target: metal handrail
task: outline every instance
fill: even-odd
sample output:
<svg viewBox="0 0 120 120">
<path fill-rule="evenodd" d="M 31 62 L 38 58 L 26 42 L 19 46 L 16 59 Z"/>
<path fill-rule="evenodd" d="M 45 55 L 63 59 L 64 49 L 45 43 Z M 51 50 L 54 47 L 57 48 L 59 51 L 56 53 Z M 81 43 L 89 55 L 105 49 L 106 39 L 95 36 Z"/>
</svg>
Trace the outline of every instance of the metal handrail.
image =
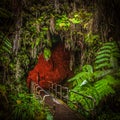
<svg viewBox="0 0 120 120">
<path fill-rule="evenodd" d="M 37 89 L 40 88 L 39 92 L 43 91 L 45 94 L 43 97 L 41 95 L 41 98 L 43 98 L 42 101 L 44 101 L 47 96 L 48 98 L 48 96 L 52 98 L 53 100 L 53 96 L 52 96 L 45 90 L 38 84 L 32 81 L 33 83 L 32 84 L 36 85 L 34 86 L 35 88 L 35 93 L 37 96 L 36 92 L 37 94 Z M 40 95 L 40 94 L 39 93 L 39 95 Z"/>
<path fill-rule="evenodd" d="M 65 100 L 66 96 L 68 96 L 69 93 L 69 90 L 68 87 L 65 87 L 61 85 L 56 83 L 53 83 L 54 82 L 48 81 L 49 84 L 52 86 L 49 86 L 49 91 L 55 94 L 55 97 L 58 97 L 58 94 L 60 96 L 60 99 L 62 99 L 63 100 L 63 97 Z M 63 92 L 66 92 L 67 93 L 67 95 L 63 95 Z M 59 88 L 59 91 L 58 91 L 58 88 Z M 53 91 L 55 91 L 53 92 Z M 66 91 L 65 91 L 66 90 Z M 55 93 L 54 92 L 55 92 Z"/>
<path fill-rule="evenodd" d="M 42 101 L 44 101 L 46 97 L 51 97 L 53 100 L 56 96 L 56 98 L 60 98 L 62 100 L 67 104 L 69 103 L 73 104 L 74 107 L 78 106 L 76 107 L 78 108 L 74 110 L 78 110 L 77 111 L 81 109 L 82 110 L 84 111 L 82 112 L 89 112 L 89 110 L 91 111 L 94 110 L 89 107 L 87 100 L 86 102 L 88 106 L 90 109 L 88 109 L 90 110 L 85 109 L 82 105 L 76 102 L 72 101 L 69 99 L 69 95 L 71 92 L 77 95 L 81 96 L 86 99 L 86 98 L 91 100 L 92 102 L 93 100 L 93 105 L 96 106 L 96 100 L 91 96 L 84 95 L 75 91 L 71 90 L 70 91 L 68 87 L 65 87 L 61 85 L 56 83 L 52 83 L 51 81 L 48 81 L 49 85 L 49 92 L 45 90 L 38 84 L 34 82 L 35 92 L 36 92 L 35 94 L 37 93 L 38 94 L 37 92 L 39 87 L 41 89 L 38 91 L 42 91 L 46 94 L 42 97 L 41 95 Z M 51 95 L 52 92 L 54 95 Z M 39 94 L 40 96 L 40 93 Z"/>
<path fill-rule="evenodd" d="M 73 91 L 73 90 L 69 90 L 68 87 L 65 87 L 61 85 L 60 84 L 52 83 L 50 80 L 48 83 L 50 83 L 51 84 L 51 87 L 49 86 L 50 89 L 51 89 L 50 92 L 52 92 L 55 91 L 55 95 L 56 95 L 56 97 L 58 97 L 63 100 L 63 101 L 67 103 L 69 102 L 73 104 L 76 106 L 77 103 L 74 102 L 69 99 L 69 94 L 70 94 L 70 92 L 73 92 L 74 94 L 84 97 L 86 99 L 87 98 L 87 99 L 90 99 L 91 101 L 93 101 L 93 105 L 96 106 L 96 100 L 92 96 L 83 95 L 84 94 L 78 93 L 79 92 Z M 60 92 L 62 92 L 62 93 L 59 94 L 60 95 L 60 97 L 58 96 L 58 93 L 59 93 L 57 90 L 54 90 L 54 87 L 52 86 L 56 85 L 55 88 L 58 88 L 56 86 L 59 86 L 61 91 Z M 66 95 L 63 95 L 63 92 L 66 92 L 64 90 L 67 90 L 67 92 Z M 86 112 L 90 112 L 87 110 L 83 108 L 82 109 L 84 109 Z M 82 107 L 81 105 L 78 105 L 78 107 L 80 107 L 80 108 Z M 90 108 L 90 110 L 94 110 Z M 61 89 L 62 89 L 62 90 Z M 51 90 L 52 90 L 52 91 Z M 67 97 L 66 97 L 67 96 Z M 86 101 L 87 102 L 87 101 Z M 87 103 L 88 104 L 88 103 Z"/>
</svg>

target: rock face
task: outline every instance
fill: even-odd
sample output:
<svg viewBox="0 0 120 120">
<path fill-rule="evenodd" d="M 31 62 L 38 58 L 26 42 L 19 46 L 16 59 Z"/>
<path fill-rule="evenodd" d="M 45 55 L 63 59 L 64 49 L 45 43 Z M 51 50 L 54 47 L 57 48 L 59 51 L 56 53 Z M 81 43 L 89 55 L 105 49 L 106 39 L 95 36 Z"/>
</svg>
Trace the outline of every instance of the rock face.
<svg viewBox="0 0 120 120">
<path fill-rule="evenodd" d="M 59 83 L 66 79 L 72 75 L 72 71 L 70 71 L 69 66 L 70 57 L 70 53 L 67 51 L 65 49 L 63 44 L 59 44 L 53 49 L 52 54 L 49 60 L 47 62 L 45 59 L 42 53 L 41 56 L 40 54 L 38 61 L 38 62 L 35 66 L 33 70 L 30 71 L 27 79 L 27 84 L 29 88 L 31 80 L 37 82 L 35 83 L 39 83 L 39 85 L 45 89 L 49 88 L 48 80 L 49 81 L 51 81 L 55 83 Z"/>
</svg>

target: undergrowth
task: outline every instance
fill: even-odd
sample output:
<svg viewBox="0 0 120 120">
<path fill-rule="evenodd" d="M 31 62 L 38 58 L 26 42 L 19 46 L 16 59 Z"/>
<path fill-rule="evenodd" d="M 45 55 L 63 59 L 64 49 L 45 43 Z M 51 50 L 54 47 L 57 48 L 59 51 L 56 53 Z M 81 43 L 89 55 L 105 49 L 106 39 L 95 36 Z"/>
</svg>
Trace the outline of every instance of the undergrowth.
<svg viewBox="0 0 120 120">
<path fill-rule="evenodd" d="M 30 94 L 21 88 L 17 88 L 20 86 L 15 87 L 14 85 L 0 85 L 0 119 L 9 120 L 40 120 L 53 120 L 53 117 L 48 107 L 44 106 L 44 103 L 40 100 L 35 97 L 35 95 L 31 94 Z"/>
<path fill-rule="evenodd" d="M 83 66 L 81 71 L 72 78 L 67 81 L 71 83 L 72 83 L 73 87 L 71 90 L 70 95 L 70 97 L 69 95 L 71 101 L 75 102 L 80 105 L 80 108 L 77 108 L 78 111 L 87 116 L 89 116 L 94 113 L 96 112 L 97 115 L 96 107 L 97 109 L 98 107 L 102 101 L 106 100 L 107 97 L 111 95 L 115 95 L 116 93 L 116 91 L 120 85 L 120 80 L 119 82 L 120 75 L 120 71 L 119 64 L 120 64 L 118 59 L 120 58 L 120 53 L 118 49 L 116 44 L 113 42 L 107 42 L 100 48 L 96 55 L 94 66 L 89 65 L 85 65 Z M 76 108 L 72 105 L 74 104 L 69 103 L 69 106 L 73 109 L 75 109 Z M 80 95 L 73 93 L 72 91 L 78 92 Z M 85 112 L 83 113 L 81 109 L 82 107 Z M 87 96 L 88 97 L 83 97 L 83 96 Z M 111 104 L 113 104 L 112 102 Z"/>
</svg>

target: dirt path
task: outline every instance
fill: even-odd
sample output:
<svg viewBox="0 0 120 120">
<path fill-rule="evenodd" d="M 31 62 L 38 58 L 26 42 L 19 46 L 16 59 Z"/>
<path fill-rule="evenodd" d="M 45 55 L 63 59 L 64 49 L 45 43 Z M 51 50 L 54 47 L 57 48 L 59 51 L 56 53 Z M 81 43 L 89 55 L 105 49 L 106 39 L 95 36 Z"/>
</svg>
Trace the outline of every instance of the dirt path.
<svg viewBox="0 0 120 120">
<path fill-rule="evenodd" d="M 76 113 L 71 110 L 67 105 L 58 99 L 49 97 L 46 97 L 45 100 L 45 104 L 48 105 L 54 115 L 54 120 L 86 120 L 82 117 L 79 118 L 76 114 Z"/>
</svg>

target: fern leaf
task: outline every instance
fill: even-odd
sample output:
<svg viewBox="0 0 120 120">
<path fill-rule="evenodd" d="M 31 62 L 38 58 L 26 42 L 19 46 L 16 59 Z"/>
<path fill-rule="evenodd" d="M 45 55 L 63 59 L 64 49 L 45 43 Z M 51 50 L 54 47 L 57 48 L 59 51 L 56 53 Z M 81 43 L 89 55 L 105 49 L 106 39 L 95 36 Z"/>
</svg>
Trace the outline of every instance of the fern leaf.
<svg viewBox="0 0 120 120">
<path fill-rule="evenodd" d="M 96 71 L 98 69 L 101 69 L 105 67 L 110 68 L 111 66 L 111 64 L 110 64 L 106 62 L 107 63 L 104 63 L 100 64 L 95 67 Z"/>
<path fill-rule="evenodd" d="M 118 67 L 118 59 L 116 57 L 112 56 L 111 56 L 110 60 L 111 66 L 115 69 L 119 68 Z"/>
<path fill-rule="evenodd" d="M 101 100 L 107 96 L 111 94 L 115 94 L 115 90 L 109 86 L 103 86 L 102 91 L 99 90 L 100 97 L 100 101 Z M 103 90 L 103 88 L 104 88 L 104 89 Z"/>
<path fill-rule="evenodd" d="M 79 73 L 77 74 L 72 78 L 68 80 L 68 82 L 72 82 L 80 78 L 81 74 Z"/>
<path fill-rule="evenodd" d="M 111 53 L 111 49 L 105 49 L 100 51 L 96 54 L 98 55 L 107 53 L 110 54 Z"/>
<path fill-rule="evenodd" d="M 5 45 L 9 48 L 11 49 L 12 48 L 12 44 L 7 40 L 4 40 Z"/>
<path fill-rule="evenodd" d="M 110 70 L 106 70 L 102 71 L 104 70 L 100 71 L 95 71 L 94 74 L 93 74 L 95 79 L 99 79 L 109 74 L 113 73 L 113 69 L 108 69 Z"/>
<path fill-rule="evenodd" d="M 115 90 L 111 87 L 114 86 L 118 85 L 118 82 L 120 85 L 119 81 L 115 80 L 115 78 L 109 75 L 107 75 L 107 76 L 100 80 L 95 83 L 94 86 L 97 91 L 99 94 L 100 99 L 101 101 L 103 97 L 104 99 L 104 97 L 109 95 L 110 94 L 114 94 L 115 92 Z"/>
<path fill-rule="evenodd" d="M 107 75 L 107 76 L 100 80 L 96 82 L 96 84 L 100 84 L 100 83 L 105 85 L 109 85 L 118 84 L 119 81 L 118 81 L 113 77 L 111 75 Z"/>
<path fill-rule="evenodd" d="M 95 64 L 97 64 L 108 61 L 109 63 L 109 58 L 105 58 L 107 57 L 101 59 L 97 59 L 95 62 Z"/>
<path fill-rule="evenodd" d="M 90 65 L 85 65 L 82 67 L 82 71 L 93 73 L 93 67 Z"/>
<path fill-rule="evenodd" d="M 116 43 L 112 42 L 107 42 L 103 45 L 106 46 L 112 46 Z"/>
<path fill-rule="evenodd" d="M 113 46 L 106 45 L 104 46 L 99 50 L 109 49 L 113 48 L 111 47 Z"/>
<path fill-rule="evenodd" d="M 89 72 L 81 72 L 79 73 L 72 78 L 67 81 L 69 82 L 73 82 L 77 84 L 75 85 L 79 85 L 83 83 L 82 82 L 85 80 L 89 81 L 93 80 L 91 79 L 93 74 Z M 75 81 L 77 82 L 74 82 Z"/>
<path fill-rule="evenodd" d="M 106 43 L 105 43 L 103 47 L 101 47 L 99 52 L 97 54 L 95 62 L 95 68 L 96 70 L 101 69 L 106 67 L 107 68 L 113 68 L 114 69 L 119 67 L 117 67 L 118 65 L 118 60 L 120 57 L 120 52 L 115 42 L 108 42 Z"/>
<path fill-rule="evenodd" d="M 11 52 L 7 47 L 3 46 L 2 47 L 2 48 L 5 52 L 10 53 L 11 53 Z"/>
<path fill-rule="evenodd" d="M 110 58 L 110 54 L 104 53 L 106 54 L 101 54 L 96 57 L 96 59 L 100 59 L 104 57 L 106 57 Z"/>
</svg>

